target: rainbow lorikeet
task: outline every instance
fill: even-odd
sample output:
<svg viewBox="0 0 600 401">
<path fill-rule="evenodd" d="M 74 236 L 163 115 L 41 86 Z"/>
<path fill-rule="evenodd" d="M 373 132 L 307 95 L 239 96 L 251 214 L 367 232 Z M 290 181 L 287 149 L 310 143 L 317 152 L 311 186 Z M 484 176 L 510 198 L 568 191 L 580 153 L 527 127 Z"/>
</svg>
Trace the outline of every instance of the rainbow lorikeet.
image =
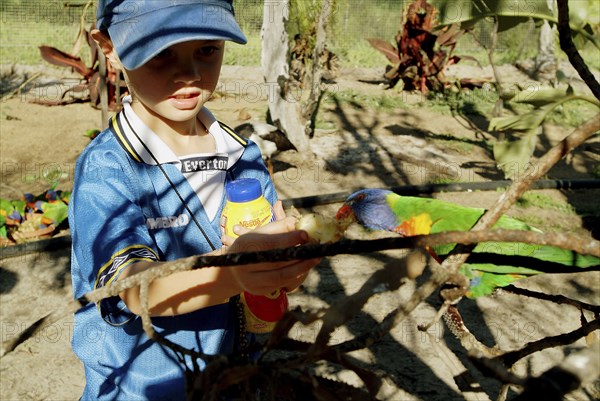
<svg viewBox="0 0 600 401">
<path fill-rule="evenodd" d="M 337 213 L 338 220 L 352 218 L 368 229 L 392 231 L 404 236 L 431 234 L 449 231 L 469 231 L 485 211 L 484 209 L 467 207 L 436 199 L 402 196 L 388 190 L 378 189 L 364 189 L 351 194 Z M 460 271 L 469 281 L 469 287 L 465 295 L 470 298 L 491 294 L 496 288 L 506 286 L 519 279 L 542 273 L 575 272 L 579 267 L 597 271 L 600 266 L 600 259 L 594 256 L 582 255 L 561 248 L 520 243 L 488 242 L 478 244 Z M 503 215 L 493 228 L 541 231 L 519 220 Z M 452 250 L 457 244 L 445 244 L 427 249 L 440 263 Z"/>
</svg>

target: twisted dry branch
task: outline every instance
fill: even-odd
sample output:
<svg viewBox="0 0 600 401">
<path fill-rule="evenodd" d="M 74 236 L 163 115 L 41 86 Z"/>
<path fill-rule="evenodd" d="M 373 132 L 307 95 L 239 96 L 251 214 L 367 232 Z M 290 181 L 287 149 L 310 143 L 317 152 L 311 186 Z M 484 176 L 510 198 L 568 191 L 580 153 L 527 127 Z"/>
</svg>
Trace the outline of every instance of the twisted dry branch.
<svg viewBox="0 0 600 401">
<path fill-rule="evenodd" d="M 231 266 L 277 260 L 292 260 L 331 256 L 339 254 L 359 254 L 391 249 L 408 249 L 449 243 L 472 244 L 491 241 L 502 242 L 519 242 L 554 246 L 584 254 L 589 254 L 600 257 L 600 242 L 592 239 L 586 239 L 566 233 L 542 233 L 513 230 L 489 230 L 491 231 L 451 232 L 403 238 L 397 237 L 372 240 L 343 240 L 330 244 L 315 245 L 311 244 L 297 247 L 255 252 L 250 252 L 213 256 L 195 256 L 162 263 L 161 265 L 117 281 L 88 293 L 78 300 L 70 303 L 65 310 L 57 311 L 38 320 L 21 336 L 5 341 L 2 346 L 2 355 L 13 350 L 18 345 L 68 314 L 75 312 L 88 303 L 96 303 L 105 298 L 116 296 L 123 291 L 140 285 L 145 281 L 149 282 L 160 277 L 164 277 L 177 272 L 210 266 Z M 400 314 L 396 317 L 390 316 L 385 322 L 380 335 L 384 335 L 402 319 L 400 318 L 412 310 L 447 279 L 446 273 L 441 269 L 436 269 L 431 280 L 423 284 L 415 293 L 413 299 L 403 306 L 404 311 L 396 311 Z M 145 327 L 149 334 L 151 325 Z"/>
<path fill-rule="evenodd" d="M 562 362 L 546 371 L 539 376 L 524 378 L 514 374 L 497 358 L 488 358 L 481 353 L 473 352 L 468 355 L 471 360 L 486 376 L 494 377 L 504 384 L 514 384 L 523 388 L 523 392 L 511 400 L 516 401 L 523 401 L 533 399 L 540 399 L 552 401 L 562 401 L 564 396 L 570 392 L 597 379 L 600 374 L 600 360 L 598 356 L 600 349 L 600 343 L 597 342 L 589 347 L 579 349 L 569 354 Z"/>
<path fill-rule="evenodd" d="M 412 248 L 445 243 L 459 243 L 454 251 L 442 264 L 442 269 L 435 269 L 430 279 L 415 291 L 409 301 L 391 313 L 371 332 L 334 347 L 333 352 L 349 352 L 353 350 L 368 347 L 385 335 L 454 274 L 467 259 L 477 243 L 491 241 L 522 242 L 556 246 L 578 252 L 597 256 L 600 248 L 597 240 L 586 240 L 565 234 L 546 234 L 522 231 L 508 231 L 502 230 L 488 231 L 497 221 L 529 187 L 531 183 L 543 176 L 555 163 L 588 138 L 600 130 L 600 114 L 597 114 L 545 154 L 536 166 L 531 166 L 520 180 L 516 181 L 481 218 L 470 233 L 453 232 L 407 238 L 391 238 L 369 241 L 344 240 L 333 244 L 321 245 L 307 245 L 299 247 L 258 252 L 247 252 L 216 256 L 194 256 L 170 262 L 163 262 L 161 266 L 147 270 L 88 293 L 81 299 L 74 302 L 62 313 L 53 313 L 37 321 L 22 335 L 2 343 L 1 356 L 11 351 L 18 345 L 68 313 L 75 312 L 84 304 L 115 296 L 126 289 L 142 285 L 144 295 L 150 282 L 157 278 L 167 276 L 176 272 L 209 266 L 226 266 L 239 265 L 264 261 L 301 259 L 336 255 L 372 252 L 387 249 Z M 151 338 L 156 338 L 168 346 L 177 346 L 157 337 L 151 326 L 147 308 L 147 295 L 145 303 L 143 320 L 146 331 Z M 471 344 L 478 344 L 478 340 L 467 331 L 472 338 Z M 185 354 L 191 355 L 189 350 L 179 349 Z M 597 324 L 594 320 L 586 329 Z M 197 353 L 197 357 L 206 357 Z"/>
<path fill-rule="evenodd" d="M 142 281 L 146 279 L 150 281 L 178 272 L 212 266 L 233 266 L 273 261 L 283 261 L 332 256 L 340 254 L 359 254 L 392 249 L 408 249 L 452 243 L 469 244 L 476 244 L 484 242 L 519 242 L 537 245 L 547 245 L 574 251 L 578 253 L 600 257 L 600 241 L 592 239 L 584 239 L 580 236 L 563 233 L 541 233 L 529 231 L 497 229 L 499 230 L 460 232 L 450 232 L 410 237 L 394 237 L 371 240 L 342 240 L 329 244 L 310 244 L 289 248 L 284 248 L 254 252 L 243 252 L 231 254 L 212 256 L 194 256 L 167 262 L 162 262 L 160 266 L 152 268 L 87 293 L 83 298 L 88 302 L 97 302 L 108 297 L 116 296 L 123 291 L 141 285 Z"/>
<path fill-rule="evenodd" d="M 488 210 L 484 214 L 470 231 L 480 231 L 490 229 L 531 186 L 533 182 L 543 177 L 561 159 L 586 140 L 600 131 L 600 112 L 582 125 L 574 130 L 565 138 L 551 149 L 539 159 L 537 164 L 530 164 L 521 178 L 513 183 L 498 199 L 494 206 Z M 475 247 L 475 244 L 457 246 L 450 255 L 442 264 L 442 268 L 430 278 L 436 289 L 457 273 L 460 267 L 469 257 Z M 465 344 L 473 344 L 475 349 L 485 347 L 465 328 L 465 336 L 469 337 Z M 425 293 L 426 297 L 432 293 Z"/>
</svg>

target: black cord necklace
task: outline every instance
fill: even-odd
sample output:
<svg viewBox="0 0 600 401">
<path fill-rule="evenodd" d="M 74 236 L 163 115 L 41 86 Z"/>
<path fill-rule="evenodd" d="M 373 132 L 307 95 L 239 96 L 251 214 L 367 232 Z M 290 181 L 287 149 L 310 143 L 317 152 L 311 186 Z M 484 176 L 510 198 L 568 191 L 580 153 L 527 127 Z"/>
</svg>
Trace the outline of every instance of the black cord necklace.
<svg viewBox="0 0 600 401">
<path fill-rule="evenodd" d="M 245 360 L 249 360 L 249 355 L 248 351 L 249 345 L 245 323 L 244 306 L 240 299 L 240 295 L 239 294 L 230 298 L 237 321 L 237 334 L 240 353 L 240 357 Z M 122 113 L 127 124 L 138 140 L 143 145 L 145 149 L 152 158 L 165 177 L 196 225 L 213 251 L 217 250 L 216 246 L 211 242 L 209 237 L 199 223 L 177 188 L 155 156 L 133 128 L 127 117 L 125 112 Z"/>
<path fill-rule="evenodd" d="M 189 207 L 182 196 L 179 192 L 176 186 L 172 181 L 165 170 L 156 157 L 151 151 L 144 141 L 142 141 L 138 134 L 133 128 L 127 117 L 125 112 L 123 112 L 124 118 L 130 129 L 157 165 L 169 183 L 171 187 L 175 192 L 178 197 L 186 210 L 190 215 L 195 224 L 198 228 L 214 252 L 218 248 L 213 244 L 203 228 L 202 227 L 197 220 L 194 214 Z"/>
</svg>

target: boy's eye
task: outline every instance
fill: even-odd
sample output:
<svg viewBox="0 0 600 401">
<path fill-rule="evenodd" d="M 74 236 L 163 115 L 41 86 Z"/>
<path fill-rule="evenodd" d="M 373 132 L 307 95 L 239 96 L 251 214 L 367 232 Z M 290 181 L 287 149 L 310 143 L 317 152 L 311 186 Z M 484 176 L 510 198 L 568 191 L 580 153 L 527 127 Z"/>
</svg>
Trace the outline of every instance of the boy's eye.
<svg viewBox="0 0 600 401">
<path fill-rule="evenodd" d="M 168 58 L 172 55 L 172 51 L 168 48 L 163 50 L 153 57 L 155 59 L 159 60 Z"/>
<path fill-rule="evenodd" d="M 198 49 L 197 50 L 197 54 L 201 56 L 209 56 L 215 53 L 219 48 L 216 46 L 205 46 Z"/>
</svg>

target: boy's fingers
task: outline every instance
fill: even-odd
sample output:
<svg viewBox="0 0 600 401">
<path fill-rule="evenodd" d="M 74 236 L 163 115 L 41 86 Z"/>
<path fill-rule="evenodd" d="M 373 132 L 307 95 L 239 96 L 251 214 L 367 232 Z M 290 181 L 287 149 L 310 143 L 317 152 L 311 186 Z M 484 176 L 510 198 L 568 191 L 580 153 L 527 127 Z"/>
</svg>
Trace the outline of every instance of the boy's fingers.
<svg viewBox="0 0 600 401">
<path fill-rule="evenodd" d="M 298 287 L 304 280 L 310 271 L 321 259 L 312 259 L 308 260 L 291 261 L 282 267 L 280 261 L 277 269 L 268 269 L 266 264 L 260 265 L 260 268 L 252 273 L 255 277 L 252 281 L 260 283 L 259 287 L 254 289 L 254 293 L 260 293 L 267 294 L 275 290 L 283 287 L 292 288 Z"/>
<path fill-rule="evenodd" d="M 293 247 L 297 245 L 306 243 L 308 240 L 308 235 L 303 231 L 293 231 L 270 235 L 260 234 L 254 232 L 247 234 L 236 241 L 233 246 L 234 250 L 238 252 L 249 252 L 266 250 L 271 249 L 284 248 Z"/>
<path fill-rule="evenodd" d="M 281 220 L 287 217 L 281 201 L 277 200 L 273 206 L 273 213 L 275 217 L 275 220 Z"/>
<path fill-rule="evenodd" d="M 292 217 L 284 217 L 284 218 L 270 223 L 255 229 L 254 232 L 264 234 L 271 234 L 284 233 L 288 232 L 295 231 L 296 219 Z"/>
<path fill-rule="evenodd" d="M 228 247 L 232 245 L 235 240 L 233 237 L 223 234 L 221 238 L 221 242 L 222 242 L 224 246 Z"/>
<path fill-rule="evenodd" d="M 235 234 L 239 236 L 247 233 L 251 231 L 251 230 L 241 225 L 237 224 L 233 226 L 233 231 Z"/>
</svg>

